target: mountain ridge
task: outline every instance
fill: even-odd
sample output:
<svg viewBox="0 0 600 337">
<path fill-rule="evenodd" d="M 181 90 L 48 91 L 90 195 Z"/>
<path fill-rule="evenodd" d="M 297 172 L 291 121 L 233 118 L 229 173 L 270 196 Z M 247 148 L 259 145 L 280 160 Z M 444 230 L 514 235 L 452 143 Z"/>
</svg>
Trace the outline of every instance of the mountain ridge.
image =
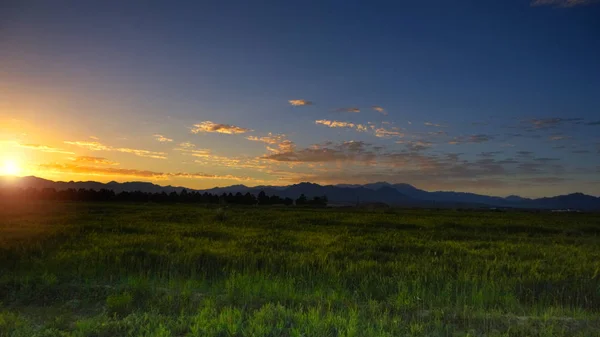
<svg viewBox="0 0 600 337">
<path fill-rule="evenodd" d="M 351 205 L 369 203 L 384 203 L 397 206 L 454 208 L 481 207 L 547 209 L 563 209 L 600 210 L 600 198 L 578 192 L 550 197 L 536 198 L 526 198 L 514 195 L 504 197 L 484 195 L 467 192 L 445 191 L 425 191 L 405 183 L 394 184 L 382 181 L 368 184 L 349 184 L 323 185 L 307 182 L 303 182 L 286 186 L 259 186 L 251 187 L 240 184 L 223 187 L 216 187 L 208 189 L 193 189 L 180 186 L 162 186 L 148 182 L 134 181 L 121 183 L 113 181 L 106 183 L 102 183 L 94 181 L 54 181 L 32 176 L 25 177 L 0 177 L 0 187 L 37 188 L 37 189 L 50 188 L 61 190 L 72 188 L 77 189 L 107 189 L 112 190 L 116 193 L 138 191 L 150 193 L 173 192 L 179 193 L 183 190 L 205 193 L 219 194 L 226 193 L 246 193 L 257 194 L 262 191 L 269 195 L 277 195 L 281 197 L 297 198 L 302 194 L 308 197 L 321 196 L 326 195 L 332 204 Z"/>
</svg>

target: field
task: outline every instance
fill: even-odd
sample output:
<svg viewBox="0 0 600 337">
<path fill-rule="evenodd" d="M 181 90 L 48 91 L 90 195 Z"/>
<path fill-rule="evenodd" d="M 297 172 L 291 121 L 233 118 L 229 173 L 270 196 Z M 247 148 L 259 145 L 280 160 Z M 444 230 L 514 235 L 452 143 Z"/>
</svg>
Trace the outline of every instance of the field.
<svg viewBox="0 0 600 337">
<path fill-rule="evenodd" d="M 195 205 L 47 203 L 5 204 L 0 204 L 0 336 L 399 336 L 600 336 L 600 215 L 439 210 L 363 210 L 239 207 L 221 209 Z"/>
</svg>

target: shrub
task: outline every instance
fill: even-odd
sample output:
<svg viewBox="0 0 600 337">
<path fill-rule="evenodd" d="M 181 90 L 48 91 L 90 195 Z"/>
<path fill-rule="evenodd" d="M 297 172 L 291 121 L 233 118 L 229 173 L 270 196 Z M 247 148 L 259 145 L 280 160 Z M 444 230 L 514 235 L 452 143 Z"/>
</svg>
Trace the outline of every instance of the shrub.
<svg viewBox="0 0 600 337">
<path fill-rule="evenodd" d="M 130 313 L 133 309 L 133 296 L 127 292 L 120 294 L 116 294 L 108 296 L 106 300 L 106 304 L 109 314 L 115 314 L 119 316 L 124 316 Z"/>
</svg>

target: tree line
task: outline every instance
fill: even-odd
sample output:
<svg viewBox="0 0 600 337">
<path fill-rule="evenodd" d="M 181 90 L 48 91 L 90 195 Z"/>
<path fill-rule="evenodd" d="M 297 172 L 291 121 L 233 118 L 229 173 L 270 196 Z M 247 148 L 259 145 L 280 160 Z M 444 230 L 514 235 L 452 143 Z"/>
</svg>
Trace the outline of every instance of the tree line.
<svg viewBox="0 0 600 337">
<path fill-rule="evenodd" d="M 283 198 L 276 195 L 268 196 L 263 190 L 256 196 L 248 192 L 244 194 L 239 192 L 235 194 L 229 193 L 218 194 L 202 193 L 195 191 L 188 191 L 184 189 L 178 193 L 174 191 L 169 193 L 164 192 L 154 193 L 138 191 L 130 192 L 125 191 L 116 193 L 112 190 L 104 189 L 99 190 L 89 189 L 75 189 L 57 190 L 53 188 L 47 188 L 39 189 L 30 188 L 26 189 L 0 189 L 0 200 L 29 200 L 62 201 L 103 202 L 145 202 L 168 203 L 186 203 L 219 204 L 258 205 L 279 205 L 318 206 L 326 206 L 328 202 L 327 196 L 308 198 L 303 194 L 295 200 L 288 197 Z"/>
</svg>

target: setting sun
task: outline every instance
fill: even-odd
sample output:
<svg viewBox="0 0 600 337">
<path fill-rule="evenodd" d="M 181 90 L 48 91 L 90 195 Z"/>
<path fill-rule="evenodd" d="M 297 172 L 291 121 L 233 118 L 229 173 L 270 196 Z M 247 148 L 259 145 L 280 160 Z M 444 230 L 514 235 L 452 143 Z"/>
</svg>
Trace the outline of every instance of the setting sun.
<svg viewBox="0 0 600 337">
<path fill-rule="evenodd" d="M 5 160 L 1 169 L 0 174 L 5 175 L 11 175 L 15 176 L 19 174 L 21 170 L 19 166 L 15 161 L 11 160 Z"/>
</svg>

